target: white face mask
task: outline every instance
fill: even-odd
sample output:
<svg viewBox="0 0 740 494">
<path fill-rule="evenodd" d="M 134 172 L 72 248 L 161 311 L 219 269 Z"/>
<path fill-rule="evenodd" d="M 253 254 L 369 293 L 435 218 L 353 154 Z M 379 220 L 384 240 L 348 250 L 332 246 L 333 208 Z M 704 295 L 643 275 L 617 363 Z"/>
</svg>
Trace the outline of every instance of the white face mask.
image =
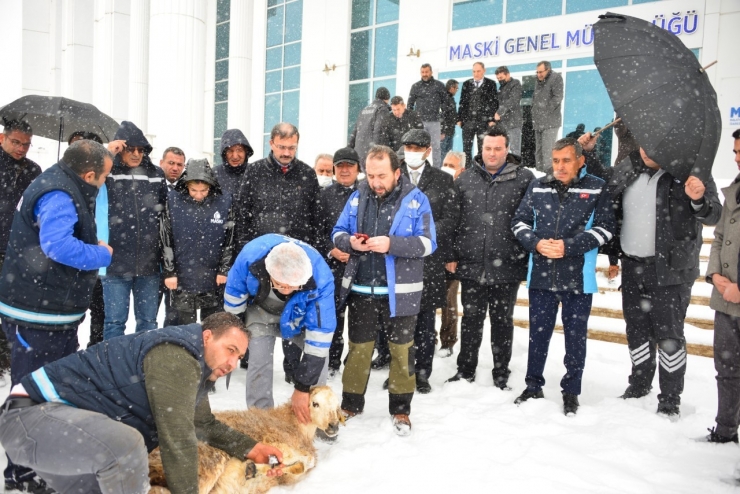
<svg viewBox="0 0 740 494">
<path fill-rule="evenodd" d="M 449 167 L 444 166 L 440 169 L 444 172 L 450 174 L 454 179 L 456 172 L 456 170 L 450 167 Z"/>
<path fill-rule="evenodd" d="M 424 162 L 423 155 L 426 153 L 422 152 L 418 152 L 404 151 L 404 160 L 408 167 L 415 169 L 421 167 Z"/>
<path fill-rule="evenodd" d="M 318 182 L 321 188 L 323 188 L 327 187 L 332 184 L 333 180 L 333 178 L 328 176 L 322 175 L 317 175 Z"/>
</svg>

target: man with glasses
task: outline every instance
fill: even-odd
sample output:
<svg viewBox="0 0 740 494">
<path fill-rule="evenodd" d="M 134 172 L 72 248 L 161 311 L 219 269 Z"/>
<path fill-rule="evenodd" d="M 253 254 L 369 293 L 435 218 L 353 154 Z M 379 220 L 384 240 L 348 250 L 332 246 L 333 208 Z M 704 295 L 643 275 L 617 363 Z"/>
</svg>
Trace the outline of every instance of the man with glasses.
<svg viewBox="0 0 740 494">
<path fill-rule="evenodd" d="M 248 407 L 264 409 L 273 408 L 273 368 L 275 339 L 279 337 L 303 351 L 302 359 L 295 363 L 292 402 L 294 411 L 301 423 L 308 423 L 310 419 L 308 406 L 310 387 L 326 383 L 329 350 L 336 324 L 334 298 L 334 281 L 332 272 L 320 253 L 308 244 L 283 235 L 267 234 L 251 241 L 242 250 L 228 274 L 224 299 L 224 310 L 245 317 L 247 329 L 251 332 L 249 364 L 247 374 L 246 399 Z"/>
<path fill-rule="evenodd" d="M 129 313 L 129 302 L 132 291 L 134 298 L 134 309 L 137 332 L 157 328 L 158 295 L 160 280 L 161 249 L 159 242 L 159 217 L 166 205 L 167 187 L 162 169 L 154 165 L 149 157 L 152 147 L 140 129 L 133 122 L 123 121 L 113 139 L 125 141 L 125 146 L 115 158 L 113 168 L 105 183 L 105 191 L 98 195 L 96 214 L 100 237 L 108 242 L 116 253 L 102 280 L 105 308 L 104 339 L 109 339 L 124 334 Z"/>
<path fill-rule="evenodd" d="M 562 76 L 552 71 L 551 62 L 543 61 L 537 65 L 536 72 L 537 77 L 532 104 L 532 120 L 535 134 L 536 148 L 535 152 L 536 164 L 536 169 L 542 172 L 551 173 L 552 169 L 552 151 L 554 143 L 557 139 L 558 131 L 562 123 L 561 106 L 564 94 L 564 86 Z"/>
</svg>

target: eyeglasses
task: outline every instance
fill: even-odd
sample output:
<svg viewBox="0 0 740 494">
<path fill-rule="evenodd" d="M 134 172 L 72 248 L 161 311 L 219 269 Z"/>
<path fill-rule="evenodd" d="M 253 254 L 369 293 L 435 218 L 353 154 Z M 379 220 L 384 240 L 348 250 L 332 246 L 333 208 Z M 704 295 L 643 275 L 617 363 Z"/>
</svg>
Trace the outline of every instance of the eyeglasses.
<svg viewBox="0 0 740 494">
<path fill-rule="evenodd" d="M 26 142 L 22 142 L 16 139 L 9 139 L 10 144 L 15 148 L 28 149 L 32 146 L 31 141 Z"/>
<path fill-rule="evenodd" d="M 294 291 L 298 291 L 302 290 L 303 286 L 303 285 L 296 286 L 292 286 L 280 283 L 271 278 L 270 279 L 271 288 L 277 290 Z"/>
<path fill-rule="evenodd" d="M 132 147 L 126 146 L 123 151 L 133 154 L 144 154 L 146 150 L 142 147 Z"/>
<path fill-rule="evenodd" d="M 277 144 L 275 144 L 275 147 L 280 151 L 287 151 L 294 152 L 296 151 L 298 146 L 297 145 L 291 146 L 285 146 Z"/>
</svg>

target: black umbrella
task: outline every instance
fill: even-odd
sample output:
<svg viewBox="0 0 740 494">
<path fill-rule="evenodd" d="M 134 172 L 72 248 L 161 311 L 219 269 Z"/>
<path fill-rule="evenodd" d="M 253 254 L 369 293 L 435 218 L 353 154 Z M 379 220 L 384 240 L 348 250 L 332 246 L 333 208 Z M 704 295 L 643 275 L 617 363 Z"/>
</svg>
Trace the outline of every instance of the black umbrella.
<svg viewBox="0 0 740 494">
<path fill-rule="evenodd" d="M 73 133 L 80 131 L 94 132 L 105 142 L 111 141 L 119 126 L 115 120 L 102 112 L 92 105 L 61 97 L 51 97 L 36 95 L 29 95 L 20 98 L 0 108 L 0 118 L 6 121 L 15 120 L 25 120 L 31 125 L 34 135 L 66 142 Z"/>
<path fill-rule="evenodd" d="M 621 14 L 607 13 L 594 26 L 594 61 L 606 87 L 616 113 L 623 120 L 647 155 L 680 180 L 685 180 L 690 174 L 706 180 L 710 175 L 721 135 L 721 121 L 716 94 L 704 70 L 695 56 L 675 35 L 647 21 Z"/>
</svg>

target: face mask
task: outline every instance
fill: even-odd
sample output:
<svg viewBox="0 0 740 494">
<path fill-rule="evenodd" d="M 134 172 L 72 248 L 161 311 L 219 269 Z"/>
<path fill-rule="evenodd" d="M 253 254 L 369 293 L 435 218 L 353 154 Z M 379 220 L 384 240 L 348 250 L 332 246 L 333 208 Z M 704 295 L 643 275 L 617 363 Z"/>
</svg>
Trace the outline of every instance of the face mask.
<svg viewBox="0 0 740 494">
<path fill-rule="evenodd" d="M 453 177 L 453 179 L 456 173 L 456 170 L 452 168 L 443 166 L 441 169 L 443 172 L 447 173 Z"/>
<path fill-rule="evenodd" d="M 320 186 L 320 187 L 324 188 L 332 184 L 333 179 L 331 177 L 323 175 L 317 175 L 318 182 Z"/>
<path fill-rule="evenodd" d="M 421 167 L 424 162 L 423 156 L 425 152 L 418 152 L 404 151 L 404 157 L 405 163 L 411 168 L 415 169 Z"/>
</svg>

